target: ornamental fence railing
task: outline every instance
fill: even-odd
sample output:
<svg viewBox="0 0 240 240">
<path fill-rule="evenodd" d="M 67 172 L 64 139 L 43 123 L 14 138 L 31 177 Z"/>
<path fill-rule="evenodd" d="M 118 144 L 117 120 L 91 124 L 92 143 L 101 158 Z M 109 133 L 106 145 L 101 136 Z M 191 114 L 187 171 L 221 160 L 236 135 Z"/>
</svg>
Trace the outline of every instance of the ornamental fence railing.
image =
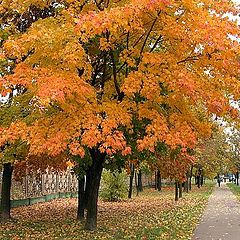
<svg viewBox="0 0 240 240">
<path fill-rule="evenodd" d="M 23 177 L 22 181 L 17 181 L 13 178 L 12 182 L 11 195 L 11 199 L 14 200 L 19 199 L 34 198 L 52 194 L 59 193 L 64 193 L 69 192 L 73 193 L 77 192 L 78 186 L 78 182 L 75 174 L 70 171 L 66 171 L 64 172 L 48 172 L 44 174 L 26 175 L 28 176 Z M 2 174 L 0 172 L 0 191 L 1 193 Z"/>
<path fill-rule="evenodd" d="M 62 172 L 51 172 L 49 171 L 43 174 L 28 175 L 23 177 L 22 181 L 16 181 L 13 176 L 11 191 L 11 203 L 13 207 L 25 205 L 30 205 L 38 202 L 42 202 L 47 201 L 58 198 L 73 197 L 77 197 L 78 185 L 78 181 L 76 175 L 70 170 Z M 142 186 L 154 187 L 155 183 L 155 178 L 154 174 L 148 175 L 142 174 Z M 2 173 L 0 171 L 0 195 L 1 193 L 2 177 Z M 169 180 L 161 180 L 164 185 L 169 183 Z M 135 187 L 135 177 L 133 180 L 133 184 Z M 126 183 L 129 184 L 129 177 Z M 100 188 L 101 191 L 101 185 Z"/>
</svg>

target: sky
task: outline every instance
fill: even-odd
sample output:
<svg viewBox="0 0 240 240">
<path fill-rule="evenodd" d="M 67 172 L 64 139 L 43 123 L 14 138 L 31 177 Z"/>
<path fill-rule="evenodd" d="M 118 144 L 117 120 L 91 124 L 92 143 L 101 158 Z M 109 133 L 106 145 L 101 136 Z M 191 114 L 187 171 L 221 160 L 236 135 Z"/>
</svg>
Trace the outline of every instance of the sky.
<svg viewBox="0 0 240 240">
<path fill-rule="evenodd" d="M 230 14 L 230 19 L 231 17 L 234 21 L 235 20 L 237 19 L 238 23 L 239 26 L 240 24 L 240 0 L 232 0 L 235 4 L 236 2 L 237 7 L 238 5 L 239 12 L 238 16 L 232 17 L 231 16 Z"/>
</svg>

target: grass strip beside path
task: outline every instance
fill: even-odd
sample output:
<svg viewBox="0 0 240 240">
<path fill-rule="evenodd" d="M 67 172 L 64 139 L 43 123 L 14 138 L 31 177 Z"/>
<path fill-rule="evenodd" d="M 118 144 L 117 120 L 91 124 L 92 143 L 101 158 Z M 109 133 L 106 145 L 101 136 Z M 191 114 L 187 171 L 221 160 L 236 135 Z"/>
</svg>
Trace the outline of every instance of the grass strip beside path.
<svg viewBox="0 0 240 240">
<path fill-rule="evenodd" d="M 25 239 L 79 239 L 83 240 L 104 239 L 114 239 L 118 240 L 125 239 L 154 240 L 159 239 L 164 240 L 191 239 L 191 235 L 197 224 L 213 188 L 213 184 L 208 184 L 198 190 L 194 185 L 192 192 L 185 195 L 176 203 L 174 200 L 174 192 L 173 188 L 166 188 L 161 193 L 151 189 L 147 189 L 138 197 L 125 201 L 112 203 L 99 201 L 98 231 L 94 232 L 90 232 L 83 230 L 83 225 L 76 220 L 77 199 L 61 199 L 45 203 L 41 203 L 30 206 L 17 208 L 12 210 L 12 215 L 16 220 L 16 222 L 11 221 L 0 226 L 0 239 L 10 240 Z"/>
<path fill-rule="evenodd" d="M 234 183 L 227 183 L 227 185 L 229 188 L 238 199 L 240 202 L 240 186 Z"/>
</svg>

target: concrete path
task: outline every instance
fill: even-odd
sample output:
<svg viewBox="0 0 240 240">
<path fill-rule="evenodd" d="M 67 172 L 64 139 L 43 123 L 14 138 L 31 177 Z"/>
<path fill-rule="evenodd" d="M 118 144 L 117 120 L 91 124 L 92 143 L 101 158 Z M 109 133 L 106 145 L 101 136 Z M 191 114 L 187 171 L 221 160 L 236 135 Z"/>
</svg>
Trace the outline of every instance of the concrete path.
<svg viewBox="0 0 240 240">
<path fill-rule="evenodd" d="M 204 212 L 200 223 L 195 230 L 192 240 L 240 240 L 240 205 L 236 198 L 228 188 L 225 183 L 221 183 L 221 187 L 216 186 L 216 187 L 212 195 L 210 196 L 208 205 Z"/>
</svg>

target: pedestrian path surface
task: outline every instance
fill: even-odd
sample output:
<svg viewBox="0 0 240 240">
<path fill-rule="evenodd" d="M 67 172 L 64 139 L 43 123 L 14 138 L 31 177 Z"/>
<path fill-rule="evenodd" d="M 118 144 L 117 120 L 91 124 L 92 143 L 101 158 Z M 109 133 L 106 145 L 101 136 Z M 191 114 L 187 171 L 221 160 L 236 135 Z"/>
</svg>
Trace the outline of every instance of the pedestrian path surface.
<svg viewBox="0 0 240 240">
<path fill-rule="evenodd" d="M 214 191 L 212 195 L 210 196 L 209 200 L 208 205 L 204 212 L 200 223 L 195 230 L 192 240 L 240 240 L 240 205 L 237 199 L 229 189 L 225 183 L 221 183 L 221 187 L 216 186 Z"/>
</svg>

